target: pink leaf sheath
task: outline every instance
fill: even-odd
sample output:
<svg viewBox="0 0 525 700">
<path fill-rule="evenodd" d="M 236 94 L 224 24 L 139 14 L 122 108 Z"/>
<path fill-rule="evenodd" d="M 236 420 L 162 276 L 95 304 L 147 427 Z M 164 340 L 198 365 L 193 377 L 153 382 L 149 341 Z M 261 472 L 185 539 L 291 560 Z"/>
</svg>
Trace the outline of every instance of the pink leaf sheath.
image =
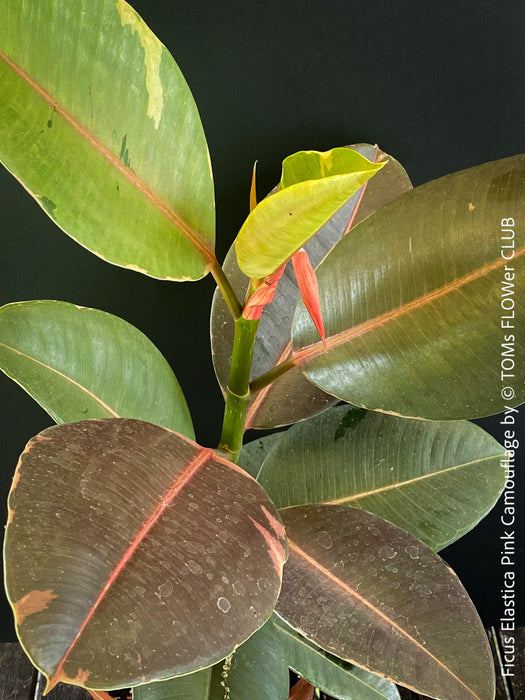
<svg viewBox="0 0 525 700">
<path fill-rule="evenodd" d="M 279 281 L 284 271 L 285 265 L 282 265 L 271 275 L 264 279 L 262 283 L 255 291 L 248 300 L 243 311 L 243 316 L 248 320 L 255 320 L 260 318 L 264 308 L 268 304 L 272 301 Z"/>
<path fill-rule="evenodd" d="M 292 262 L 302 299 L 324 345 L 325 345 L 325 332 L 320 307 L 319 290 L 316 275 L 307 253 L 303 247 L 292 256 Z"/>
</svg>

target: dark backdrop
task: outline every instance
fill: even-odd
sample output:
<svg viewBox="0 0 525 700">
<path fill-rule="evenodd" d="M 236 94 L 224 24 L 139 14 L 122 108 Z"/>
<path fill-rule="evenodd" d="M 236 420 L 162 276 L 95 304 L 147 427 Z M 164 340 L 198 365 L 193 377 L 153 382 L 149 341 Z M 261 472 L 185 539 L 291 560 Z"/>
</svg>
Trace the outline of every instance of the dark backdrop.
<svg viewBox="0 0 525 700">
<path fill-rule="evenodd" d="M 193 91 L 207 133 L 216 182 L 218 256 L 223 257 L 247 213 L 252 161 L 259 159 L 259 193 L 269 190 L 279 179 L 281 159 L 299 149 L 324 149 L 355 142 L 376 142 L 404 165 L 415 185 L 456 170 L 525 151 L 524 115 L 525 111 L 525 6 L 520 2 L 472 1 L 428 3 L 419 1 L 337 0 L 266 1 L 135 0 L 134 6 L 175 56 Z M 183 284 L 161 282 L 109 265 L 92 255 L 60 232 L 8 173 L 0 171 L 0 209 L 1 269 L 0 302 L 52 297 L 116 313 L 142 330 L 163 351 L 183 386 L 194 420 L 199 442 L 214 447 L 219 437 L 222 406 L 210 359 L 208 333 L 209 308 L 213 287 L 211 279 Z M 499 558 L 501 527 L 497 510 L 472 533 L 442 553 L 462 579 L 486 624 L 496 623 L 502 612 Z M 28 438 L 53 422 L 23 391 L 1 375 L 0 379 L 1 505 L 3 512 L 15 463 Z M 5 602 L 1 611 L 1 639 L 14 638 L 10 610 Z M 502 437 L 497 418 L 484 422 L 495 435 Z"/>
</svg>

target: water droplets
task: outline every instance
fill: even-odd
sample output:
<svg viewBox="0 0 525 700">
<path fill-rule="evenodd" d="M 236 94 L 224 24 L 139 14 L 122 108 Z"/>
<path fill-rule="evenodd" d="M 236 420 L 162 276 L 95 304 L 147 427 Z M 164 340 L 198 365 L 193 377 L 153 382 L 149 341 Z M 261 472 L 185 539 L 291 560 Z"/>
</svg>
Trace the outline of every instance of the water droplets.
<svg viewBox="0 0 525 700">
<path fill-rule="evenodd" d="M 267 578 L 261 577 L 257 582 L 257 587 L 262 593 L 270 587 L 270 583 Z"/>
<path fill-rule="evenodd" d="M 419 558 L 420 549 L 419 546 L 414 544 L 415 545 L 409 545 L 404 548 L 404 551 L 408 554 L 411 559 L 415 560 Z"/>
<path fill-rule="evenodd" d="M 237 580 L 232 584 L 233 591 L 238 595 L 242 595 L 244 594 L 246 589 L 244 585 L 241 581 Z"/>
<path fill-rule="evenodd" d="M 395 558 L 397 555 L 397 553 L 392 547 L 388 546 L 384 546 L 379 549 L 379 557 L 384 561 Z"/>
<path fill-rule="evenodd" d="M 185 564 L 188 569 L 194 574 L 201 574 L 203 571 L 202 567 L 195 561 L 194 560 L 190 560 L 185 563 Z"/>
<path fill-rule="evenodd" d="M 173 584 L 170 580 L 166 580 L 163 584 L 159 585 L 155 594 L 159 599 L 166 598 L 172 594 L 173 590 Z"/>
<path fill-rule="evenodd" d="M 218 598 L 217 602 L 217 606 L 221 612 L 226 613 L 231 609 L 231 605 L 230 601 L 226 598 L 222 596 Z"/>
<path fill-rule="evenodd" d="M 318 543 L 324 548 L 328 550 L 329 549 L 333 546 L 333 542 L 331 537 L 329 533 L 325 531 L 323 531 L 318 535 L 317 539 Z"/>
</svg>

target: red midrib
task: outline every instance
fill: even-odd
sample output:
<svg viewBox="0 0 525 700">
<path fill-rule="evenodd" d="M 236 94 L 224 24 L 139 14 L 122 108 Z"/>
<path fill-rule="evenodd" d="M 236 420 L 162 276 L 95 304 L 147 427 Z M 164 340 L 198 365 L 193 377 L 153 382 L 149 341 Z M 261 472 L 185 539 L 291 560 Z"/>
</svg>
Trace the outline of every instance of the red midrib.
<svg viewBox="0 0 525 700">
<path fill-rule="evenodd" d="M 410 633 L 395 622 L 363 596 L 357 592 L 357 590 L 339 578 L 328 569 L 323 566 L 295 543 L 288 539 L 289 549 L 294 552 L 320 574 L 334 583 L 364 606 L 383 620 L 411 642 L 421 651 L 431 659 L 464 688 L 477 700 L 478 696 L 447 666 L 436 657 L 422 644 L 415 639 Z"/>
<path fill-rule="evenodd" d="M 291 356 L 294 364 L 306 363 L 322 354 L 327 350 L 337 347 L 378 328 L 410 312 L 414 311 L 443 297 L 511 262 L 500 257 L 497 260 L 487 264 L 482 267 L 412 301 L 351 328 L 326 338 L 326 350 L 322 342 L 317 342 L 304 348 L 294 351 Z M 520 257 L 525 251 L 525 247 L 515 251 L 514 259 Z"/>
<path fill-rule="evenodd" d="M 172 502 L 186 484 L 194 475 L 214 454 L 213 449 L 204 448 L 184 470 L 174 483 L 166 492 L 150 516 L 144 524 L 110 575 L 75 636 L 59 662 L 53 676 L 49 678 L 46 688 L 46 694 L 60 681 L 63 668 L 65 662 L 104 598 L 139 546 L 153 527 L 159 520 L 166 509 Z"/>
<path fill-rule="evenodd" d="M 117 170 L 161 212 L 175 226 L 182 232 L 208 262 L 213 261 L 214 257 L 213 251 L 208 242 L 195 231 L 156 193 L 141 179 L 127 167 L 120 159 L 77 119 L 71 114 L 34 80 L 19 66 L 9 59 L 7 55 L 0 51 L 0 58 L 21 78 L 51 106 L 81 135 Z"/>
</svg>

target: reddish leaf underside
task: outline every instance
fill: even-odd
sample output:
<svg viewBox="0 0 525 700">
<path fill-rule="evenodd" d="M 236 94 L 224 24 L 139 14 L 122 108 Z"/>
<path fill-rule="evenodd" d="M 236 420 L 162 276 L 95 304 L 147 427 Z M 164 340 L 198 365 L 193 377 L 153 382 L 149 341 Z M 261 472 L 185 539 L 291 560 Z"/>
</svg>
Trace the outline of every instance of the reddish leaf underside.
<svg viewBox="0 0 525 700">
<path fill-rule="evenodd" d="M 30 657 L 49 679 L 47 690 L 62 681 L 97 689 L 123 687 L 196 670 L 222 659 L 264 623 L 276 603 L 286 551 L 284 529 L 278 515 L 262 488 L 237 466 L 173 432 L 138 420 L 106 419 L 54 426 L 30 442 L 20 460 L 10 498 L 15 514 L 7 529 L 5 546 L 7 591 L 14 608 L 20 638 Z"/>
</svg>

